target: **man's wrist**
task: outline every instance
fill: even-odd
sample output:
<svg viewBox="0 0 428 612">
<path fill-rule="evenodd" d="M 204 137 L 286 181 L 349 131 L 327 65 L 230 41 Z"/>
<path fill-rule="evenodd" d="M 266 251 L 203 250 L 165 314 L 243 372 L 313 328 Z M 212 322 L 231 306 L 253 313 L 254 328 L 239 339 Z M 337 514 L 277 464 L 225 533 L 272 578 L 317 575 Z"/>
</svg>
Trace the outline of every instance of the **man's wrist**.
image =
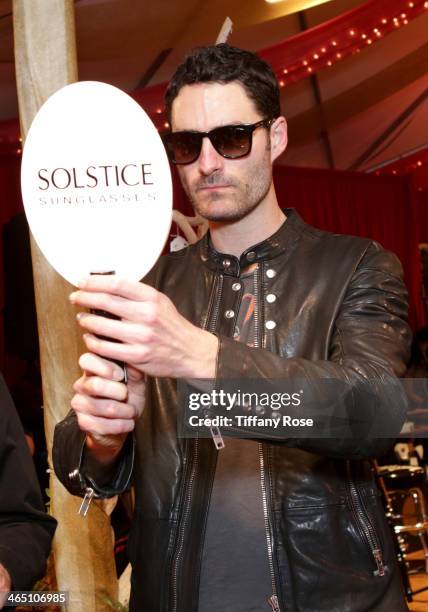
<svg viewBox="0 0 428 612">
<path fill-rule="evenodd" d="M 197 349 L 193 351 L 191 363 L 187 376 L 190 378 L 195 378 L 214 379 L 216 375 L 218 350 L 219 350 L 219 341 L 217 336 L 204 330 L 199 331 L 204 334 L 204 338 L 201 337 L 201 341 L 198 345 Z"/>
<path fill-rule="evenodd" d="M 105 466 L 110 466 L 116 461 L 122 449 L 128 434 L 118 435 L 116 439 L 108 438 L 105 436 L 100 436 L 100 438 L 88 433 L 86 437 L 85 445 L 86 447 L 86 461 L 90 463 L 94 460 L 99 463 Z"/>
</svg>

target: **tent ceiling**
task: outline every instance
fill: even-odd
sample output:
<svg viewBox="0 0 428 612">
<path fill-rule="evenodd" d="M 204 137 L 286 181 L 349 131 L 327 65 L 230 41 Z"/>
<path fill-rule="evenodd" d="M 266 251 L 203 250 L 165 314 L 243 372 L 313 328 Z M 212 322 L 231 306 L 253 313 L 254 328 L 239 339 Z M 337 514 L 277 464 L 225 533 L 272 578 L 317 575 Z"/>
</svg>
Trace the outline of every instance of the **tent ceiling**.
<svg viewBox="0 0 428 612">
<path fill-rule="evenodd" d="M 263 0 L 131 0 L 75 0 L 79 78 L 107 81 L 129 92 L 142 85 L 167 81 L 185 53 L 194 46 L 214 42 L 226 16 L 232 17 L 234 28 L 230 43 L 254 50 L 263 49 L 299 32 L 301 28 L 298 14 L 290 10 L 322 1 L 298 0 L 269 3 Z M 319 73 L 317 77 L 321 99 L 326 112 L 317 104 L 312 83 L 308 78 L 282 90 L 283 111 L 296 131 L 295 142 L 283 159 L 284 163 L 326 166 L 329 158 L 318 132 L 328 130 L 336 167 L 348 167 L 386 127 L 396 119 L 423 90 L 424 81 L 417 66 L 412 77 L 406 76 L 406 62 L 402 58 L 407 56 L 417 63 L 428 41 L 428 12 L 356 56 L 350 57 Z M 0 120 L 16 117 L 18 113 L 14 77 L 11 0 L 0 0 Z M 421 120 L 428 124 L 427 104 L 425 100 L 410 118 L 390 151 L 387 146 L 376 162 L 425 144 L 423 130 L 414 129 Z M 365 0 L 326 0 L 304 12 L 309 28 L 363 4 Z M 364 100 L 354 96 L 360 84 Z M 368 135 L 364 125 L 370 125 L 374 133 Z M 372 121 L 375 116 L 382 117 L 380 124 Z M 381 80 L 390 78 L 394 75 L 394 84 Z"/>
</svg>

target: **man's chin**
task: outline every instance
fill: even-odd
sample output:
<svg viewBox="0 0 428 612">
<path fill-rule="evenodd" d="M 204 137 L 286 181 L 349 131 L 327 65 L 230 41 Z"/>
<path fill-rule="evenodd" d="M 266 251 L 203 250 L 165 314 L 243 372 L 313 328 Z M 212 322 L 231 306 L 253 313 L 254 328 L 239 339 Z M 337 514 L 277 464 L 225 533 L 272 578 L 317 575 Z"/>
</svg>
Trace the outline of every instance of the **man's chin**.
<svg viewBox="0 0 428 612">
<path fill-rule="evenodd" d="M 246 215 L 246 211 L 241 211 L 234 209 L 225 210 L 223 206 L 219 207 L 216 209 L 214 205 L 209 207 L 194 207 L 197 214 L 201 217 L 208 221 L 215 222 L 230 222 L 237 221 L 241 219 Z"/>
<path fill-rule="evenodd" d="M 231 201 L 227 198 L 216 198 L 218 199 L 208 202 L 198 202 L 193 198 L 192 204 L 194 209 L 197 214 L 208 221 L 219 222 L 230 222 L 242 219 L 248 212 L 244 206 L 242 209 L 236 205 L 236 201 Z"/>
</svg>

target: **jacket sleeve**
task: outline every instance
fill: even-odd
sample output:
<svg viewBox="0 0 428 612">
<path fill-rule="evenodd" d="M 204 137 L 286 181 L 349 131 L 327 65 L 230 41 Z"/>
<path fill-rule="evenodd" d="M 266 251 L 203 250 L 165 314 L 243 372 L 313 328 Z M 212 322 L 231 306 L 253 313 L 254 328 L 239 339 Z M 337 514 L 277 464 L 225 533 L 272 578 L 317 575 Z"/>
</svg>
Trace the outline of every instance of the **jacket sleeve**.
<svg viewBox="0 0 428 612">
<path fill-rule="evenodd" d="M 135 449 L 135 438 L 133 434 L 128 435 L 123 448 L 114 465 L 110 468 L 106 468 L 95 461 L 91 461 L 85 454 L 85 446 L 86 434 L 79 429 L 75 412 L 71 410 L 66 417 L 55 426 L 52 455 L 54 469 L 57 476 L 70 493 L 79 496 L 84 496 L 87 488 L 93 488 L 96 498 L 109 498 L 124 492 L 130 485 L 133 468 Z"/>
<path fill-rule="evenodd" d="M 42 578 L 46 570 L 46 562 L 50 551 L 52 538 L 56 527 L 56 520 L 45 512 L 36 474 L 23 431 L 12 401 L 3 379 L 0 374 L 0 397 L 2 413 L 0 429 L 0 562 L 9 572 L 14 590 L 30 590 L 38 579 Z"/>
<path fill-rule="evenodd" d="M 74 410 L 70 410 L 66 417 L 55 426 L 52 453 L 53 466 L 57 477 L 71 494 L 83 497 L 88 487 L 93 489 L 95 498 L 110 498 L 120 494 L 127 490 L 131 485 L 135 454 L 135 433 L 129 434 L 123 448 L 114 465 L 109 470 L 85 454 L 86 434 L 80 430 Z M 142 282 L 153 285 L 156 269 L 156 265 L 146 276 Z"/>
<path fill-rule="evenodd" d="M 220 335 L 216 377 L 218 381 L 235 378 L 299 380 L 305 383 L 306 396 L 305 403 L 313 408 L 320 404 L 319 384 L 327 379 L 337 381 L 347 387 L 346 401 L 337 403 L 336 408 L 341 417 L 345 414 L 351 419 L 377 422 L 386 424 L 389 437 L 397 437 L 406 415 L 406 397 L 397 377 L 404 375 L 411 337 L 407 321 L 407 292 L 402 279 L 401 264 L 394 254 L 384 251 L 377 243 L 371 243 L 350 280 L 332 330 L 329 359 L 312 361 L 302 358 L 285 358 L 263 349 L 252 348 Z M 383 454 L 390 445 L 390 440 L 384 439 L 384 435 L 361 437 L 351 435 L 343 438 L 287 438 L 283 429 L 276 434 L 272 433 L 272 440 L 318 453 L 345 458 L 368 458 Z M 249 436 L 257 430 L 250 428 L 239 428 L 240 433 Z"/>
</svg>

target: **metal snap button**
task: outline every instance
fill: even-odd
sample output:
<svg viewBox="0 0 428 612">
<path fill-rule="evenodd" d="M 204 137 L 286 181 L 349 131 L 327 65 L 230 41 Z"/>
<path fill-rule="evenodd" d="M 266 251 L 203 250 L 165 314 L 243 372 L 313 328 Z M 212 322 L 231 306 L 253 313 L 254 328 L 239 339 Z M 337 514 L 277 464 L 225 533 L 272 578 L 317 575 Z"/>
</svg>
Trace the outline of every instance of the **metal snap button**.
<svg viewBox="0 0 428 612">
<path fill-rule="evenodd" d="M 270 268 L 266 271 L 267 278 L 274 278 L 276 275 L 277 274 L 275 270 Z"/>
<path fill-rule="evenodd" d="M 229 268 L 231 264 L 231 260 L 226 258 L 222 261 L 222 264 L 224 268 Z"/>
<path fill-rule="evenodd" d="M 233 310 L 227 310 L 225 313 L 225 317 L 231 319 L 229 318 L 233 318 L 235 315 L 235 314 Z"/>
<path fill-rule="evenodd" d="M 277 297 L 275 294 L 267 294 L 266 297 L 266 301 L 269 303 L 274 303 Z"/>
<path fill-rule="evenodd" d="M 247 253 L 246 258 L 249 261 L 254 261 L 256 257 L 256 253 L 253 251 L 251 251 Z"/>
<path fill-rule="evenodd" d="M 266 320 L 265 327 L 269 330 L 271 330 L 275 328 L 276 326 L 276 322 L 272 320 L 268 320 L 267 322 Z"/>
<path fill-rule="evenodd" d="M 241 288 L 241 284 L 239 282 L 235 282 L 234 284 L 233 282 L 232 289 L 234 291 L 239 291 Z"/>
</svg>

